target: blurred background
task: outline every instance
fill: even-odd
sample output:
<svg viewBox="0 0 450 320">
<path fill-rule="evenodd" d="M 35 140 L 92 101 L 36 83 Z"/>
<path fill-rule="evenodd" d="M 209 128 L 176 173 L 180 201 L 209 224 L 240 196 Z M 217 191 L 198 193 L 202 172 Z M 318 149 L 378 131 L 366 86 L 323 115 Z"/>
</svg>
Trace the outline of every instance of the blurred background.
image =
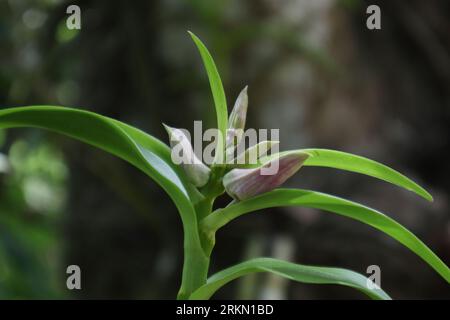
<svg viewBox="0 0 450 320">
<path fill-rule="evenodd" d="M 410 229 L 450 265 L 449 165 L 450 71 L 450 1 L 423 1 L 303 0 L 205 1 L 201 0 L 123 1 L 0 0 L 0 108 L 39 104 L 75 106 L 125 121 L 167 141 L 162 122 L 175 127 L 192 128 L 194 120 L 204 120 L 208 126 L 214 126 L 213 102 L 200 57 L 186 30 L 192 30 L 206 43 L 219 66 L 230 106 L 243 86 L 249 85 L 249 128 L 280 128 L 281 148 L 319 147 L 343 150 L 376 159 L 412 177 L 430 191 L 436 200 L 430 204 L 413 194 L 368 177 L 329 169 L 306 167 L 288 185 L 339 195 L 379 209 Z M 123 298 L 150 299 L 175 298 L 180 281 L 182 264 L 182 227 L 175 208 L 166 194 L 138 170 L 109 154 L 56 134 L 32 129 L 14 129 L 0 132 L 0 298 Z M 450 287 L 429 266 L 397 242 L 363 224 L 325 212 L 301 208 L 279 208 L 241 217 L 219 232 L 210 271 L 218 271 L 241 260 L 259 256 L 271 256 L 305 264 L 345 267 L 364 273 L 369 265 L 380 265 L 382 287 L 396 299 L 450 299 Z M 304 285 L 261 274 L 233 282 L 217 293 L 214 298 L 337 299 L 364 299 L 360 293 L 344 287 Z M 82 290 L 69 291 L 66 287 L 66 268 L 73 263 L 82 269 Z M 81 30 L 66 29 L 66 8 L 72 3 L 81 6 Z M 368 4 L 380 5 L 382 30 L 367 30 L 366 26 Z"/>
</svg>

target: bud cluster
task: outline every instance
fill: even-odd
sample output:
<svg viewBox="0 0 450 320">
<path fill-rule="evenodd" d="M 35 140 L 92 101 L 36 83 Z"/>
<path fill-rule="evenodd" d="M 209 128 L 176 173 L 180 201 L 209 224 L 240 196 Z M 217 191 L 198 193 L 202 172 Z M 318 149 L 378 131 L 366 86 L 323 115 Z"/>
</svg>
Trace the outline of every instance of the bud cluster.
<svg viewBox="0 0 450 320">
<path fill-rule="evenodd" d="M 263 141 L 235 155 L 235 151 L 240 151 L 241 141 L 244 134 L 248 103 L 247 86 L 240 92 L 230 115 L 225 146 L 226 164 L 225 162 L 226 171 L 222 178 L 223 186 L 227 193 L 236 200 L 244 200 L 274 189 L 283 183 L 300 169 L 309 155 L 303 152 L 289 152 L 267 157 L 269 150 L 279 145 L 279 141 Z M 172 152 L 180 161 L 176 163 L 182 166 L 190 182 L 197 187 L 204 187 L 211 178 L 211 169 L 196 156 L 189 140 L 183 130 L 169 127 L 164 125 L 169 135 Z M 248 168 L 248 164 L 257 164 L 256 167 Z"/>
</svg>

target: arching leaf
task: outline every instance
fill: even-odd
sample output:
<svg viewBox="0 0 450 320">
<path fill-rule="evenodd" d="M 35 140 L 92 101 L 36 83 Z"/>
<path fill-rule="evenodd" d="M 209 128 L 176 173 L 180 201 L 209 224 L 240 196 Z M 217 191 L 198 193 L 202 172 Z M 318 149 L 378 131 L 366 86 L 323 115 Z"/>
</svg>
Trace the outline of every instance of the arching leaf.
<svg viewBox="0 0 450 320">
<path fill-rule="evenodd" d="M 208 299 L 219 289 L 231 281 L 238 278 L 252 273 L 269 272 L 291 280 L 309 284 L 331 284 L 347 286 L 357 289 L 373 299 L 386 300 L 392 299 L 381 289 L 374 286 L 370 290 L 368 282 L 374 285 L 371 281 L 362 275 L 353 271 L 339 268 L 320 267 L 301 265 L 270 258 L 256 258 L 230 267 L 215 274 L 208 279 L 206 284 L 197 289 L 190 297 L 190 299 Z"/>
<path fill-rule="evenodd" d="M 311 155 L 304 163 L 305 166 L 312 166 L 329 167 L 363 174 L 377 178 L 406 189 L 415 193 L 429 201 L 433 200 L 432 196 L 423 188 L 413 181 L 395 170 L 387 166 L 370 159 L 360 156 L 335 150 L 319 149 L 301 149 Z"/>
<path fill-rule="evenodd" d="M 360 156 L 340 151 L 335 150 L 312 148 L 307 149 L 301 149 L 285 151 L 272 155 L 261 158 L 257 164 L 248 165 L 244 167 L 255 167 L 273 158 L 278 156 L 301 151 L 309 154 L 309 158 L 305 161 L 304 166 L 328 167 L 362 174 L 370 176 L 393 184 L 415 193 L 429 201 L 433 201 L 433 198 L 430 193 L 409 178 L 395 170 L 385 165 L 370 159 Z"/>
<path fill-rule="evenodd" d="M 198 234 L 196 216 L 191 201 L 195 194 L 195 190 L 187 181 L 183 174 L 170 160 L 170 151 L 167 146 L 155 138 L 137 129 L 113 119 L 83 110 L 69 108 L 49 106 L 32 106 L 0 110 L 0 128 L 31 127 L 46 129 L 66 135 L 106 151 L 127 161 L 145 173 L 159 184 L 168 194 L 174 202 L 180 213 L 185 233 L 185 266 L 193 269 L 206 263 L 195 261 L 195 259 L 206 259 L 203 253 Z M 193 275 L 183 272 L 182 294 L 187 295 L 204 280 L 195 279 Z M 195 251 L 197 254 L 188 254 L 186 250 Z"/>
<path fill-rule="evenodd" d="M 313 191 L 297 189 L 277 189 L 244 201 L 238 202 L 227 207 L 216 211 L 204 219 L 201 223 L 203 229 L 208 233 L 213 233 L 225 224 L 243 214 L 262 209 L 275 207 L 288 206 L 298 206 L 319 209 L 334 213 L 354 219 L 369 225 L 385 233 L 400 242 L 420 257 L 441 275 L 446 281 L 450 283 L 450 269 L 420 240 L 412 233 L 393 219 L 378 211 L 357 203 L 337 197 L 326 194 Z"/>
</svg>

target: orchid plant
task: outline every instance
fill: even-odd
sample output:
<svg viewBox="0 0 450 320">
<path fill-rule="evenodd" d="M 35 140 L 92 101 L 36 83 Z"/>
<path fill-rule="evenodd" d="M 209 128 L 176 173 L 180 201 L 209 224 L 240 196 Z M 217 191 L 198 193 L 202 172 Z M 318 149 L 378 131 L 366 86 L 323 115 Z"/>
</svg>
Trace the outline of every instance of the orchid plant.
<svg viewBox="0 0 450 320">
<path fill-rule="evenodd" d="M 279 141 L 265 141 L 236 156 L 241 160 L 227 163 L 215 162 L 208 166 L 196 157 L 189 142 L 185 138 L 182 131 L 166 126 L 172 149 L 178 148 L 193 161 L 179 165 L 173 162 L 171 148 L 152 136 L 134 127 L 114 119 L 84 110 L 54 106 L 29 106 L 4 109 L 0 111 L 0 128 L 33 127 L 45 129 L 69 136 L 113 154 L 132 164 L 159 184 L 174 202 L 182 220 L 184 235 L 184 260 L 182 280 L 178 295 L 178 299 L 208 299 L 221 287 L 233 280 L 251 273 L 268 272 L 296 281 L 312 284 L 336 284 L 352 287 L 375 299 L 390 299 L 389 295 L 376 285 L 369 286 L 370 279 L 354 271 L 338 268 L 308 266 L 270 258 L 257 258 L 237 264 L 208 277 L 210 258 L 214 246 L 217 231 L 241 215 L 272 207 L 295 206 L 319 209 L 360 221 L 377 229 L 401 243 L 421 258 L 449 283 L 450 279 L 450 269 L 427 246 L 412 233 L 387 215 L 366 206 L 334 196 L 310 190 L 277 188 L 303 166 L 312 167 L 317 166 L 334 168 L 363 174 L 383 180 L 413 192 L 430 202 L 434 199 L 427 191 L 402 174 L 382 164 L 363 157 L 339 151 L 320 149 L 304 149 L 267 154 L 270 147 L 277 145 Z M 244 129 L 248 102 L 247 87 L 241 92 L 229 118 L 224 90 L 215 64 L 208 50 L 198 37 L 190 33 L 205 66 L 212 92 L 217 119 L 217 129 L 226 139 L 218 139 L 215 150 L 216 157 L 233 153 L 239 141 L 238 131 Z M 226 193 L 232 198 L 229 206 L 213 210 L 215 198 Z M 271 165 L 276 160 L 280 169 L 273 175 L 263 175 L 261 171 Z M 257 162 L 251 165 L 245 160 L 257 152 Z"/>
</svg>

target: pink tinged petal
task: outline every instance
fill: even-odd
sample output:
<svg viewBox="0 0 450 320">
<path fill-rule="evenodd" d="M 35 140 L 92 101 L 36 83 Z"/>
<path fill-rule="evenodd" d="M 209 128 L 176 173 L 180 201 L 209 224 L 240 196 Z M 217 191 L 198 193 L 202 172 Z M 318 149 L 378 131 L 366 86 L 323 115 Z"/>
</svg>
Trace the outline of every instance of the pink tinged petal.
<svg viewBox="0 0 450 320">
<path fill-rule="evenodd" d="M 292 152 L 270 161 L 257 168 L 251 169 L 233 169 L 223 177 L 223 182 L 225 189 L 230 196 L 237 200 L 245 200 L 260 194 L 265 193 L 274 189 L 282 184 L 300 169 L 304 162 L 309 156 L 308 154 L 301 152 Z M 262 170 L 274 166 L 276 161 L 278 161 L 278 171 L 272 175 L 266 175 L 262 174 Z"/>
<path fill-rule="evenodd" d="M 193 184 L 197 187 L 201 187 L 205 185 L 208 181 L 210 176 L 210 168 L 203 164 L 194 153 L 192 146 L 188 138 L 182 130 L 174 128 L 164 125 L 165 128 L 169 135 L 170 141 L 170 145 L 173 153 L 177 149 L 181 149 L 182 156 L 182 162 L 180 163 L 189 180 Z M 172 153 L 172 160 L 174 155 Z"/>
</svg>

